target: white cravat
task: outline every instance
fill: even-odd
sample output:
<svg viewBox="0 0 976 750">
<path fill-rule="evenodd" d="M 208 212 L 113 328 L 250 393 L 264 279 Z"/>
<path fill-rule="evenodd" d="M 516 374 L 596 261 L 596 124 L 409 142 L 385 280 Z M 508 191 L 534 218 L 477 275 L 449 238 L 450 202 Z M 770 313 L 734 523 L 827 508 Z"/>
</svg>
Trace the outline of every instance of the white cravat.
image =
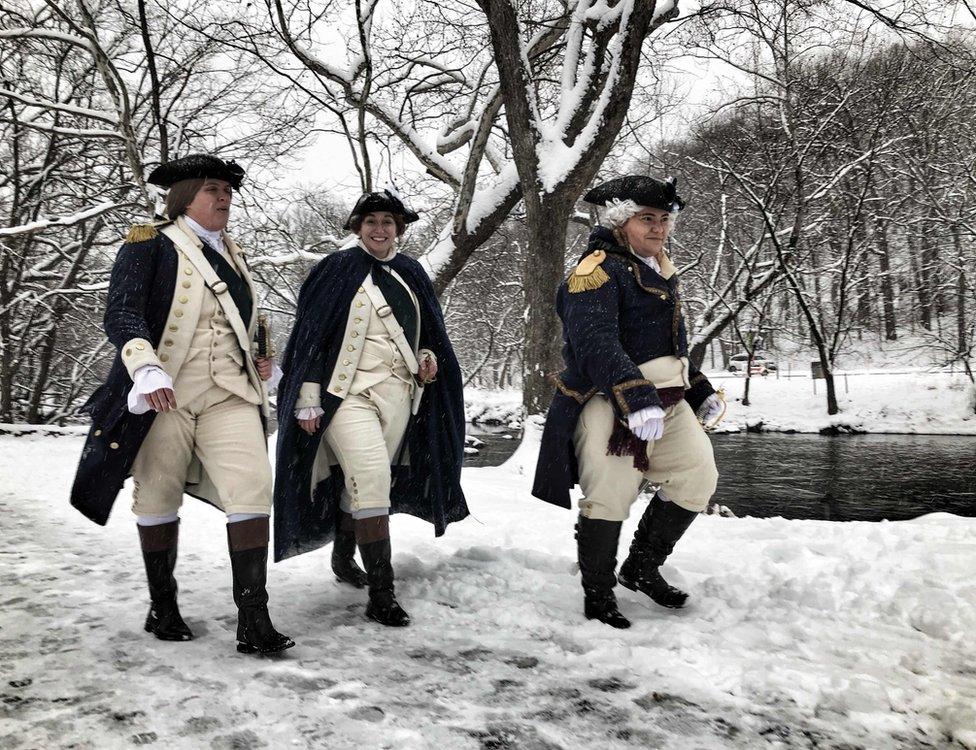
<svg viewBox="0 0 976 750">
<path fill-rule="evenodd" d="M 214 231 L 208 230 L 203 227 L 197 222 L 185 214 L 183 217 L 187 224 L 200 238 L 200 239 L 219 252 L 225 259 L 230 260 L 230 256 L 223 240 L 223 232 L 219 230 Z"/>
<path fill-rule="evenodd" d="M 645 257 L 638 254 L 634 253 L 644 264 L 651 268 L 656 272 L 660 274 L 661 272 L 661 267 L 660 265 L 654 256 Z"/>
</svg>

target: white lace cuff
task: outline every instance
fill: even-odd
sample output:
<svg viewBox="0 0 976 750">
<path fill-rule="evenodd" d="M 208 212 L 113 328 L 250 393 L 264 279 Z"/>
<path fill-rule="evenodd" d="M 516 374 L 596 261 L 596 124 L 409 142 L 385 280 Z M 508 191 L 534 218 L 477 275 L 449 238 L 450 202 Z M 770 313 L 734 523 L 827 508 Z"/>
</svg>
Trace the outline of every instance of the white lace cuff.
<svg viewBox="0 0 976 750">
<path fill-rule="evenodd" d="M 159 367 L 154 365 L 143 365 L 136 370 L 133 375 L 133 386 L 128 395 L 128 411 L 134 414 L 143 414 L 151 409 L 146 395 L 162 388 L 173 389 L 173 382 L 169 375 Z"/>
<path fill-rule="evenodd" d="M 325 411 L 320 407 L 313 406 L 309 407 L 296 408 L 295 412 L 295 417 L 299 420 L 307 420 L 314 419 L 323 415 Z"/>
</svg>

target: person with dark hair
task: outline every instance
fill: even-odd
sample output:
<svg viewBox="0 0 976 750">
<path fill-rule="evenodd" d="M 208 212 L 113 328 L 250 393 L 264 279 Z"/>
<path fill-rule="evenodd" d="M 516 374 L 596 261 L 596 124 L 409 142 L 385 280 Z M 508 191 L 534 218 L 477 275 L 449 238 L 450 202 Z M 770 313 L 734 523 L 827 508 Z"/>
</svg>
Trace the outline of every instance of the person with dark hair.
<svg viewBox="0 0 976 750">
<path fill-rule="evenodd" d="M 272 484 L 265 431 L 269 414 L 266 381 L 272 377 L 273 360 L 253 356 L 256 327 L 255 291 L 241 248 L 225 233 L 234 191 L 240 187 L 245 172 L 234 162 L 199 153 L 160 165 L 149 175 L 148 182 L 167 189 L 167 222 L 133 226 L 114 263 L 103 327 L 118 351 L 107 379 L 83 407 L 93 418 L 71 493 L 71 503 L 94 522 L 104 525 L 127 475 L 134 478 L 133 503 L 148 581 L 151 604 L 144 628 L 161 640 L 184 641 L 194 637 L 179 613 L 175 576 L 180 508 L 184 492 L 206 500 L 227 514 L 227 537 L 232 571 L 234 600 L 238 608 L 237 649 L 244 653 L 273 653 L 295 646 L 293 641 L 274 629 L 267 608 L 266 576 Z"/>
<path fill-rule="evenodd" d="M 358 586 L 368 585 L 367 617 L 386 626 L 406 626 L 410 619 L 395 597 L 389 525 L 389 513 L 406 512 L 431 522 L 439 536 L 448 524 L 469 515 L 460 484 L 464 432 L 463 399 L 460 371 L 431 281 L 418 262 L 397 250 L 396 241 L 417 217 L 392 191 L 366 193 L 358 200 L 345 226 L 357 236 L 357 242 L 327 256 L 314 268 L 300 291 L 295 325 L 286 350 L 278 402 L 279 430 L 275 495 L 275 560 L 316 549 L 334 538 L 332 565 L 338 579 Z M 357 567 L 352 557 L 357 543 L 366 573 Z"/>
<path fill-rule="evenodd" d="M 668 236 L 684 203 L 676 192 L 676 179 L 660 180 L 643 175 L 614 179 L 591 190 L 583 200 L 604 207 L 607 226 L 594 227 L 579 265 L 558 290 L 556 305 L 563 327 L 565 369 L 552 379 L 557 389 L 547 415 L 533 489 L 534 496 L 570 509 L 570 489 L 578 483 L 582 491 L 577 528 L 578 557 L 584 592 L 584 615 L 621 629 L 631 624 L 619 611 L 613 591 L 616 582 L 647 595 L 660 606 L 683 607 L 688 595 L 668 584 L 658 569 L 715 491 L 718 476 L 710 442 L 695 415 L 708 422 L 724 409 L 706 377 L 689 361 L 686 329 L 682 315 L 676 270 L 666 251 Z M 621 527 L 642 487 L 660 487 L 640 520 L 628 557 L 616 576 L 616 555 Z"/>
</svg>

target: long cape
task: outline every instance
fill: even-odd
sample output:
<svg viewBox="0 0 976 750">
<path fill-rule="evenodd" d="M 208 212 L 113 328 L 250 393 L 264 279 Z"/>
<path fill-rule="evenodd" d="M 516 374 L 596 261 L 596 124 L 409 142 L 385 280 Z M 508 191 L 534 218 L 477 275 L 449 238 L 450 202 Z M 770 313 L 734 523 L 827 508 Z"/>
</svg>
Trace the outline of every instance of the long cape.
<svg viewBox="0 0 976 750">
<path fill-rule="evenodd" d="M 355 246 L 326 256 L 312 271 L 301 288 L 295 324 L 282 361 L 284 376 L 278 388 L 278 432 L 275 489 L 275 561 L 320 548 L 334 538 L 337 508 L 343 484 L 341 468 L 332 465 L 330 476 L 312 487 L 312 470 L 319 443 L 341 400 L 327 391 L 326 385 L 338 358 L 351 300 L 370 271 L 371 261 L 364 251 Z M 426 387 L 418 414 L 413 417 L 405 437 L 409 466 L 393 466 L 391 513 L 408 513 L 432 523 L 437 537 L 443 534 L 448 524 L 469 515 L 460 483 L 464 433 L 463 393 L 460 369 L 445 329 L 443 316 L 429 277 L 415 260 L 398 253 L 388 264 L 405 280 L 417 297 L 420 310 L 421 346 L 432 350 L 438 358 L 437 380 Z M 319 351 L 323 358 L 322 407 L 325 411 L 319 431 L 311 437 L 301 430 L 294 416 L 294 406 L 309 369 Z"/>
</svg>

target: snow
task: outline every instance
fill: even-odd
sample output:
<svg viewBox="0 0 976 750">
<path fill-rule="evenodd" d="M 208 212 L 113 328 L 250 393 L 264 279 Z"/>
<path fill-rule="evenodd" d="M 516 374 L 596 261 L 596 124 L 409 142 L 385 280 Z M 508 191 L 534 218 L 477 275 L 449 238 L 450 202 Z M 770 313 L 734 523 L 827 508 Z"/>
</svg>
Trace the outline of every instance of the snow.
<svg viewBox="0 0 976 750">
<path fill-rule="evenodd" d="M 583 620 L 572 538 L 573 514 L 528 496 L 539 425 L 533 421 L 528 438 L 504 467 L 465 470 L 463 479 L 473 515 L 436 541 L 429 526 L 410 517 L 393 517 L 393 540 L 399 597 L 415 621 L 406 629 L 386 629 L 363 620 L 364 593 L 333 583 L 326 550 L 289 560 L 270 569 L 271 607 L 277 626 L 299 643 L 279 658 L 253 658 L 234 651 L 234 615 L 221 515 L 189 498 L 184 508 L 178 576 L 183 614 L 198 636 L 192 643 L 161 643 L 141 631 L 147 597 L 127 486 L 107 527 L 96 527 L 67 506 L 68 487 L 82 443 L 78 435 L 0 435 L 0 509 L 4 516 L 0 605 L 0 747 L 345 748 L 753 748 L 757 747 L 976 748 L 976 583 L 972 581 L 976 520 L 938 514 L 907 522 L 873 524 L 701 517 L 664 568 L 665 576 L 692 591 L 692 606 L 682 611 L 659 610 L 634 592 L 617 589 L 622 609 L 635 623 L 627 632 Z M 636 516 L 624 527 L 625 540 L 635 528 Z"/>
</svg>

